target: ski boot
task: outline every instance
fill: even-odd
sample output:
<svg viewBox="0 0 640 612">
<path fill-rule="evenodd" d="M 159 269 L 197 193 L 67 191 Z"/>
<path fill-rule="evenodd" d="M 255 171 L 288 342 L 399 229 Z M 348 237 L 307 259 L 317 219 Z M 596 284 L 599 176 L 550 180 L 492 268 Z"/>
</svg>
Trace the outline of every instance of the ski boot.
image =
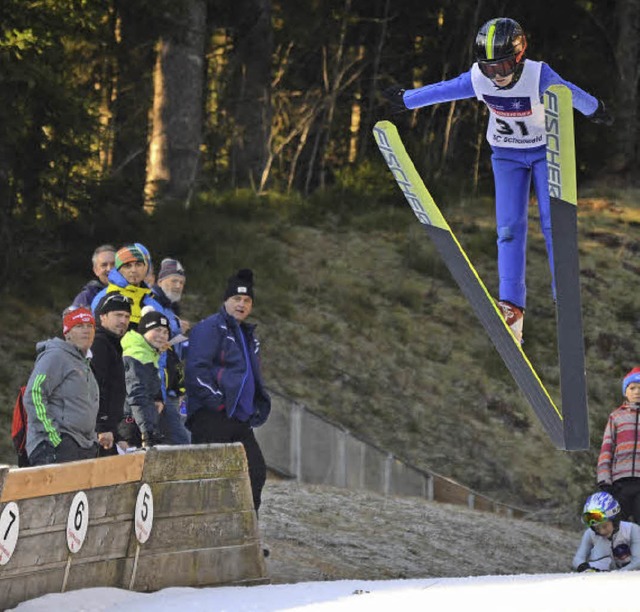
<svg viewBox="0 0 640 612">
<path fill-rule="evenodd" d="M 498 301 L 498 306 L 506 323 L 510 328 L 512 333 L 517 341 L 521 344 L 523 343 L 523 324 L 524 310 L 508 301 Z"/>
</svg>

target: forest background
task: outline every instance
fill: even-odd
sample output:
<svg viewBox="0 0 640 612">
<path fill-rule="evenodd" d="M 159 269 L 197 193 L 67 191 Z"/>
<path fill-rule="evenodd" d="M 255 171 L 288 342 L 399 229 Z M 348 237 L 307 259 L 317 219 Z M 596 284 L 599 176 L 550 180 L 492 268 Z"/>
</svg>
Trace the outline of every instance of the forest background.
<svg viewBox="0 0 640 612">
<path fill-rule="evenodd" d="M 264 344 L 265 372 L 271 387 L 423 468 L 435 469 L 500 500 L 559 514 L 578 505 L 593 486 L 595 461 L 607 413 L 620 402 L 619 378 L 639 360 L 633 339 L 640 325 L 634 288 L 638 280 L 638 193 L 640 45 L 640 0 L 526 2 L 373 0 L 4 0 L 0 6 L 0 352 L 1 458 L 10 462 L 9 414 L 15 394 L 32 367 L 35 342 L 59 332 L 59 314 L 89 276 L 90 255 L 97 244 L 141 241 L 149 246 L 157 264 L 164 255 L 180 258 L 189 271 L 185 311 L 194 321 L 218 308 L 224 280 L 236 267 L 253 267 L 257 278 L 256 316 Z M 471 67 L 475 32 L 488 18 L 504 15 L 517 19 L 528 33 L 528 58 L 547 61 L 559 74 L 605 101 L 617 120 L 609 129 L 576 115 L 583 295 L 593 450 L 580 453 L 555 452 L 395 188 L 374 145 L 370 130 L 377 119 L 390 118 L 396 123 L 419 170 L 492 290 L 496 272 L 490 161 L 484 134 L 488 114 L 474 99 L 391 115 L 379 92 L 395 82 L 409 88 L 456 76 Z M 530 300 L 526 326 L 526 349 L 551 389 L 557 388 L 554 317 L 542 240 L 532 222 L 529 269 Z"/>
</svg>

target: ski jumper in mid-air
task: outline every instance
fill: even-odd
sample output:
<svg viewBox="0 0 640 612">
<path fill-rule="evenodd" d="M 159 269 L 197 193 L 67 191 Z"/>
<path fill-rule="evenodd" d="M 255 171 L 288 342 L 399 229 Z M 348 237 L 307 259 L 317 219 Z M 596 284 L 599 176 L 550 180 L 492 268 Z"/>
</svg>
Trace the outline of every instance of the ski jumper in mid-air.
<svg viewBox="0 0 640 612">
<path fill-rule="evenodd" d="M 532 178 L 538 202 L 541 225 L 553 277 L 553 260 L 550 206 L 547 179 L 545 120 L 543 95 L 550 85 L 559 84 L 571 89 L 574 108 L 597 123 L 611 124 L 612 120 L 602 102 L 573 84 L 563 79 L 545 63 L 525 59 L 526 37 L 520 25 L 510 18 L 496 18 L 489 21 L 480 28 L 475 41 L 476 61 L 470 70 L 453 79 L 409 90 L 396 86 L 386 89 L 384 95 L 395 107 L 412 109 L 444 102 L 475 97 L 486 105 L 490 114 L 486 137 L 492 149 L 492 166 L 494 175 L 499 277 L 499 306 L 515 337 L 521 342 L 526 295 L 525 275 L 529 192 Z"/>
</svg>

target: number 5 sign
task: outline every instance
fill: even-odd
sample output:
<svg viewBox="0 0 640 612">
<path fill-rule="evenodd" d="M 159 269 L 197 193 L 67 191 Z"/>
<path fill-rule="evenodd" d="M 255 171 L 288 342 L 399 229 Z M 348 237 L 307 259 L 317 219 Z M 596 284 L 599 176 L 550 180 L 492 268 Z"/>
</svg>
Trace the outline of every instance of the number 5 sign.
<svg viewBox="0 0 640 612">
<path fill-rule="evenodd" d="M 153 521 L 153 498 L 150 486 L 145 482 L 140 488 L 138 494 L 135 508 L 134 521 L 136 538 L 140 544 L 144 544 L 148 539 L 151 532 Z"/>
<path fill-rule="evenodd" d="M 17 542 L 20 522 L 18 505 L 14 502 L 8 502 L 4 508 L 0 516 L 0 566 L 8 563 L 15 549 Z"/>
</svg>

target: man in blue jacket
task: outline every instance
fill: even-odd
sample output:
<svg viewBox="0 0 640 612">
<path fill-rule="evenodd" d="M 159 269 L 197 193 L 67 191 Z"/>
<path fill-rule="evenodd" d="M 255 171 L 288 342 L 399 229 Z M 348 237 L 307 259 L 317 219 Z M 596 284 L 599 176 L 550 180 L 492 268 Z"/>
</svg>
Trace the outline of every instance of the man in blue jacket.
<svg viewBox="0 0 640 612">
<path fill-rule="evenodd" d="M 260 344 L 253 334 L 255 326 L 245 322 L 253 308 L 253 275 L 252 270 L 244 269 L 228 279 L 221 310 L 193 326 L 189 338 L 189 350 L 185 368 L 187 400 L 187 427 L 192 431 L 192 444 L 242 442 L 246 453 L 255 511 L 260 508 L 262 489 L 266 480 L 266 464 L 252 428 L 262 425 L 267 419 L 270 412 L 271 400 L 264 387 L 260 372 L 259 351 Z"/>
</svg>

